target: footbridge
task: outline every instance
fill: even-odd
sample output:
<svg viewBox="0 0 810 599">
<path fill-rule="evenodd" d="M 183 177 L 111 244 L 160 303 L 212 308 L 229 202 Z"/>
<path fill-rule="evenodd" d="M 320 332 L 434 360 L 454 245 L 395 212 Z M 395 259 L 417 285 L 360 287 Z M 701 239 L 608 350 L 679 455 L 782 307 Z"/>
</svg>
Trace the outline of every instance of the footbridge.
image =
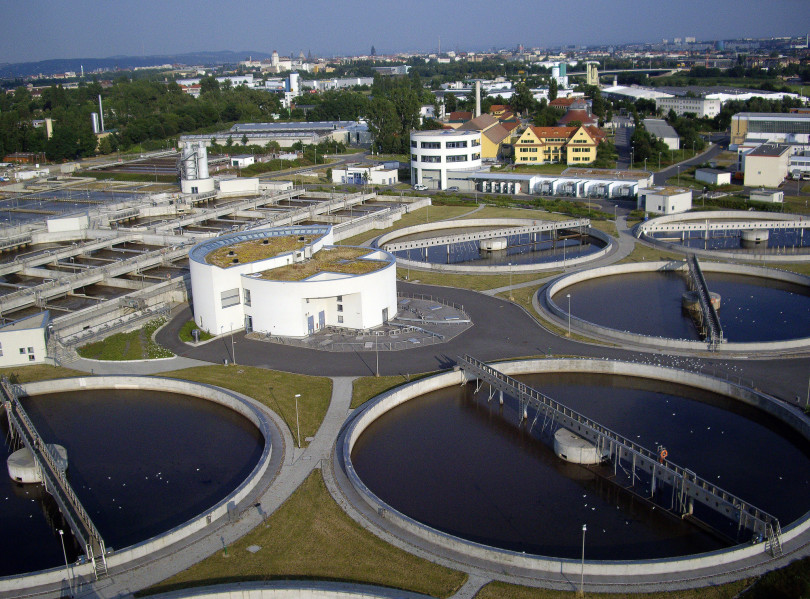
<svg viewBox="0 0 810 599">
<path fill-rule="evenodd" d="M 42 475 L 46 491 L 52 495 L 66 521 L 70 527 L 75 537 L 80 543 L 89 562 L 93 564 L 95 574 L 97 579 L 105 575 L 107 570 L 105 543 L 68 481 L 64 471 L 58 466 L 54 457 L 20 403 L 17 389 L 5 378 L 0 379 L 0 394 L 8 417 L 10 434 L 13 438 L 18 437 L 27 449 L 31 452 Z"/>
<path fill-rule="evenodd" d="M 639 224 L 636 231 L 636 237 L 658 233 L 677 233 L 723 231 L 759 230 L 763 229 L 774 230 L 782 230 L 803 229 L 810 228 L 810 219 L 777 219 L 764 220 L 760 219 L 744 220 L 714 220 L 708 219 L 700 221 L 674 222 L 651 222 Z"/>
<path fill-rule="evenodd" d="M 550 232 L 556 236 L 559 231 L 569 229 L 579 229 L 590 227 L 590 219 L 574 219 L 576 220 L 545 222 L 540 224 L 506 229 L 499 229 L 439 237 L 429 238 L 397 243 L 385 244 L 384 249 L 390 252 L 423 248 L 446 245 L 493 238 L 507 237 L 525 234 L 536 234 L 544 232 Z"/>
<path fill-rule="evenodd" d="M 656 453 L 605 427 L 521 382 L 470 356 L 458 357 L 458 366 L 470 378 L 476 379 L 479 389 L 483 381 L 490 386 L 490 401 L 498 391 L 502 403 L 504 392 L 518 401 L 521 424 L 530 422 L 529 407 L 535 412 L 528 430 L 531 430 L 542 416 L 542 427 L 554 425 L 568 429 L 594 445 L 605 461 L 612 463 L 615 476 L 621 467 L 634 486 L 639 478 L 637 472 L 643 472 L 650 476 L 650 496 L 654 496 L 662 483 L 673 489 L 670 510 L 684 517 L 692 514 L 695 501 L 736 523 L 739 531 L 746 530 L 765 540 L 765 550 L 775 557 L 781 555 L 781 529 L 777 518 L 765 512 L 692 472 L 665 459 L 666 453 Z"/>
<path fill-rule="evenodd" d="M 721 323 L 715 307 L 712 302 L 706 281 L 701 269 L 697 258 L 694 254 L 690 254 L 687 259 L 689 274 L 688 282 L 690 290 L 695 291 L 698 298 L 700 309 L 698 324 L 711 350 L 715 350 L 719 344 L 724 341 Z"/>
</svg>

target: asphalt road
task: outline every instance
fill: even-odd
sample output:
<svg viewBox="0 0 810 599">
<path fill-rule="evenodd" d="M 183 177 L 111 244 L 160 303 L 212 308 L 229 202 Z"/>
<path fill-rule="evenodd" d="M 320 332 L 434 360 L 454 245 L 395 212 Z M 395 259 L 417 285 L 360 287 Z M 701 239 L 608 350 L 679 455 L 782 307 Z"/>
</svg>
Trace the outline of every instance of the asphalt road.
<svg viewBox="0 0 810 599">
<path fill-rule="evenodd" d="M 622 348 L 574 341 L 547 331 L 518 305 L 473 291 L 398 282 L 398 289 L 405 292 L 429 294 L 463 305 L 475 325 L 449 342 L 399 351 L 328 352 L 246 339 L 243 332 L 233 335 L 233 346 L 238 364 L 320 376 L 369 376 L 375 374 L 377 356 L 381 375 L 405 375 L 449 368 L 453 366 L 458 355 L 466 353 L 484 361 L 546 354 L 616 359 L 661 364 L 689 370 L 702 368 L 702 372 L 728 378 L 735 382 L 750 385 L 785 401 L 804 404 L 808 391 L 810 368 L 810 357 L 802 356 L 787 358 L 708 358 L 666 354 L 662 351 L 639 348 Z M 226 359 L 233 361 L 231 335 L 224 336 L 195 348 L 179 341 L 178 330 L 191 316 L 190 309 L 185 309 L 157 334 L 156 341 L 181 356 L 221 364 Z"/>
</svg>

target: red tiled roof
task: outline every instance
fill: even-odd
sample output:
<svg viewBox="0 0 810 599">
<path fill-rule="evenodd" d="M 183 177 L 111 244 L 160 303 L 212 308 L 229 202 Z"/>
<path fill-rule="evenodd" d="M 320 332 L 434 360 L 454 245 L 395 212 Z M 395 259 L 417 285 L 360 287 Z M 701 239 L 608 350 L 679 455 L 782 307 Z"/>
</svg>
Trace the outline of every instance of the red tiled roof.
<svg viewBox="0 0 810 599">
<path fill-rule="evenodd" d="M 540 139 L 552 137 L 556 138 L 565 137 L 567 138 L 573 135 L 577 129 L 576 127 L 566 127 L 562 126 L 554 127 L 538 127 L 532 126 L 531 128 L 535 135 Z"/>
<path fill-rule="evenodd" d="M 482 114 L 482 115 L 463 124 L 457 129 L 462 130 L 476 130 L 483 131 L 497 124 L 498 120 L 494 116 L 487 114 Z"/>
<path fill-rule="evenodd" d="M 567 108 L 576 101 L 577 98 L 571 97 L 566 97 L 564 98 L 557 98 L 549 102 L 549 106 L 559 108 Z"/>
<path fill-rule="evenodd" d="M 512 131 L 520 125 L 520 123 L 516 121 L 501 121 L 500 125 L 507 129 L 507 130 L 511 132 Z"/>
<path fill-rule="evenodd" d="M 474 113 L 467 111 L 453 111 L 448 116 L 448 121 L 468 121 L 472 119 Z"/>
<path fill-rule="evenodd" d="M 496 144 L 500 143 L 509 136 L 509 131 L 500 124 L 496 124 L 496 125 L 488 129 L 482 133 L 485 136 L 492 142 Z"/>
</svg>

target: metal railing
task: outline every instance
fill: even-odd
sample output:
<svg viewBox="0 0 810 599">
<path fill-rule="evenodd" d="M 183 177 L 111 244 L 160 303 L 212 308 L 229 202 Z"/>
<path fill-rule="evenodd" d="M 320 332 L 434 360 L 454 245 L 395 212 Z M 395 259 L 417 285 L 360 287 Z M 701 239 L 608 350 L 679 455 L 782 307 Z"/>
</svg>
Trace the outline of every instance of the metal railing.
<svg viewBox="0 0 810 599">
<path fill-rule="evenodd" d="M 698 258 L 693 254 L 689 254 L 687 261 L 689 272 L 689 277 L 690 285 L 697 294 L 703 320 L 707 327 L 706 336 L 708 338 L 710 349 L 716 349 L 717 345 L 723 342 L 723 332 L 719 317 L 713 304 L 711 298 L 705 278 L 699 265 Z"/>
<path fill-rule="evenodd" d="M 88 559 L 93 563 L 97 577 L 106 570 L 105 542 L 69 483 L 64 470 L 59 467 L 54 457 L 20 403 L 17 391 L 5 376 L 0 381 L 3 402 L 12 431 L 19 435 L 27 449 L 31 452 L 43 477 L 46 489 L 54 498 L 77 539 L 81 541 Z"/>
<path fill-rule="evenodd" d="M 508 393 L 518 401 L 521 423 L 528 418 L 528 405 L 536 409 L 536 417 L 542 412 L 556 422 L 595 444 L 597 450 L 602 456 L 613 460 L 614 468 L 623 460 L 631 463 L 633 484 L 636 479 L 636 467 L 651 474 L 654 488 L 656 479 L 671 485 L 680 502 L 679 507 L 682 513 L 691 513 L 692 500 L 696 500 L 713 510 L 738 523 L 739 528 L 750 530 L 766 539 L 766 548 L 775 556 L 781 554 L 781 529 L 777 518 L 760 509 L 692 472 L 665 459 L 666 455 L 652 451 L 582 415 L 525 384 L 502 373 L 491 366 L 468 355 L 458 358 L 460 367 L 499 391 Z"/>
</svg>

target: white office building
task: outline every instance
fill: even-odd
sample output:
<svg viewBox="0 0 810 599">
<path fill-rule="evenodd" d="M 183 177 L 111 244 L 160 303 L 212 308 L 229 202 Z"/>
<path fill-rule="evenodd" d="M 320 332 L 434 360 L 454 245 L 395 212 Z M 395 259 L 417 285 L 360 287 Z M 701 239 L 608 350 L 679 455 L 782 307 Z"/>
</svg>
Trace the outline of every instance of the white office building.
<svg viewBox="0 0 810 599">
<path fill-rule="evenodd" d="M 656 108 L 666 115 L 672 109 L 678 117 L 688 113 L 694 114 L 700 118 L 713 118 L 719 114 L 722 103 L 720 99 L 715 99 L 703 97 L 673 96 L 675 97 L 662 97 L 656 98 Z"/>
<path fill-rule="evenodd" d="M 425 185 L 430 189 L 444 189 L 448 188 L 447 177 L 448 171 L 473 171 L 481 169 L 481 131 L 441 130 L 430 130 L 428 131 L 413 131 L 410 136 L 411 154 L 411 183 Z"/>
<path fill-rule="evenodd" d="M 193 247 L 189 254 L 194 319 L 198 327 L 215 335 L 241 329 L 279 336 L 303 337 L 327 326 L 367 329 L 382 325 L 397 314 L 396 259 L 385 251 L 364 247 L 334 246 L 331 225 L 283 227 L 234 233 L 207 240 Z"/>
</svg>

